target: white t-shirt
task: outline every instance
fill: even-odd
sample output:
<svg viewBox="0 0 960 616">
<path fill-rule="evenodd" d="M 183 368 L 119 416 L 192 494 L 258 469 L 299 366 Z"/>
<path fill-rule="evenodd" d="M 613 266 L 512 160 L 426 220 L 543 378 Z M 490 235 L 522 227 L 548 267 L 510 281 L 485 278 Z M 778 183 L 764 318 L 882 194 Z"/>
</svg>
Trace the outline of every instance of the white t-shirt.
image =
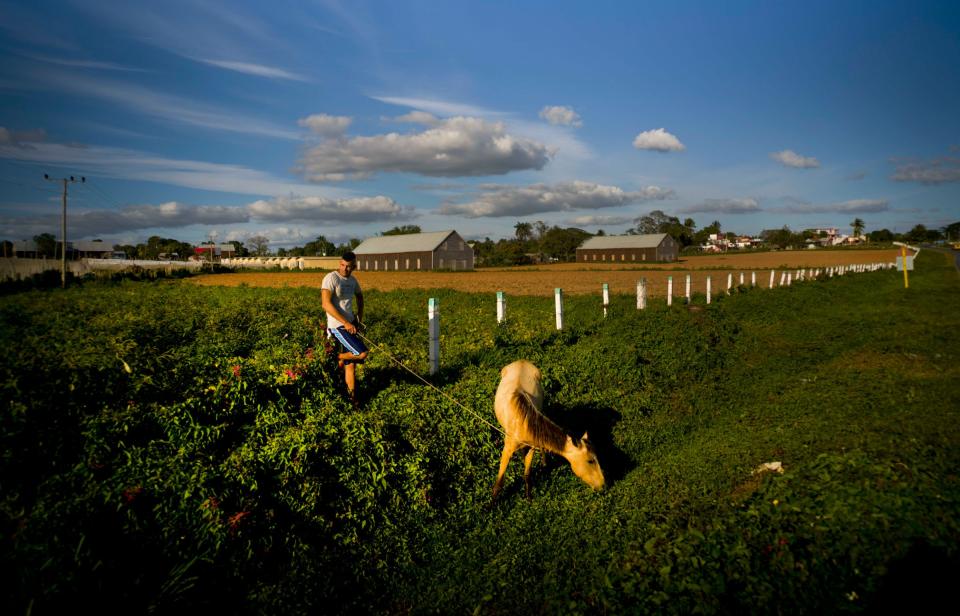
<svg viewBox="0 0 960 616">
<path fill-rule="evenodd" d="M 353 299 L 361 291 L 359 283 L 354 277 L 343 277 L 336 271 L 332 271 L 323 278 L 321 288 L 331 292 L 333 304 L 352 322 L 356 319 L 353 310 Z M 334 329 L 345 324 L 327 313 L 327 329 Z"/>
</svg>

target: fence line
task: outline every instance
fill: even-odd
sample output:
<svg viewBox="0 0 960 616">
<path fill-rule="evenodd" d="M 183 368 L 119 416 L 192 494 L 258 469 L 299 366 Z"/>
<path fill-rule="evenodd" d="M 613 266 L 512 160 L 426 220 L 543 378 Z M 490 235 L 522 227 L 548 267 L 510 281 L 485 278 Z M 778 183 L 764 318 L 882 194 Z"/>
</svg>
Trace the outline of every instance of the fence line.
<svg viewBox="0 0 960 616">
<path fill-rule="evenodd" d="M 830 278 L 851 273 L 873 272 L 881 270 L 896 269 L 896 263 L 876 263 L 862 266 L 832 266 L 825 269 L 816 268 L 800 269 L 795 272 L 781 271 L 780 287 L 791 286 L 793 281 L 802 282 L 820 279 L 821 275 Z M 440 356 L 440 316 L 439 301 L 435 298 L 429 298 L 428 307 L 429 350 L 428 354 L 430 375 L 436 374 L 439 370 Z M 556 329 L 560 332 L 564 327 L 563 289 L 557 286 L 554 293 L 554 312 Z M 636 310 L 645 310 L 648 305 L 648 282 L 646 278 L 639 278 L 636 289 Z M 496 296 L 496 316 L 498 325 L 503 325 L 507 319 L 507 300 L 504 291 L 497 291 Z M 609 302 L 609 285 L 603 282 L 601 290 L 603 317 L 608 316 Z M 713 296 L 712 277 L 708 274 L 705 278 L 705 304 L 711 304 Z M 673 294 L 673 276 L 667 276 L 667 287 L 666 306 L 672 306 Z M 691 300 L 692 276 L 686 274 L 685 300 L 689 304 Z M 727 294 L 732 294 L 733 273 L 727 275 Z M 756 271 L 751 271 L 750 288 L 762 288 L 756 285 Z M 771 270 L 768 289 L 773 289 L 776 270 Z M 743 272 L 739 273 L 740 287 L 744 287 L 745 276 Z"/>
</svg>

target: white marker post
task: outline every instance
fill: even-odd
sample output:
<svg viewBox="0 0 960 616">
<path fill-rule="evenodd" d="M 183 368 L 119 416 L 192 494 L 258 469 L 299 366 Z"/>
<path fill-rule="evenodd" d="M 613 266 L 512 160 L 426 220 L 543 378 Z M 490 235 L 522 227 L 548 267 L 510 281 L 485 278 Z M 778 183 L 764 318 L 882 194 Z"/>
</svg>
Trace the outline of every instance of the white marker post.
<svg viewBox="0 0 960 616">
<path fill-rule="evenodd" d="M 744 276 L 745 276 L 743 272 L 742 271 L 739 275 L 739 286 L 743 287 L 744 285 Z"/>
<path fill-rule="evenodd" d="M 733 282 L 733 277 L 732 273 L 728 273 L 727 282 L 727 295 L 730 295 L 731 293 L 732 286 Z"/>
<path fill-rule="evenodd" d="M 647 303 L 647 282 L 645 278 L 641 278 L 637 285 L 637 310 L 645 310 Z"/>
<path fill-rule="evenodd" d="M 563 303 L 562 288 L 555 288 L 555 304 L 556 326 L 556 330 L 563 330 Z"/>
<path fill-rule="evenodd" d="M 691 275 L 687 273 L 685 280 L 685 302 L 690 305 L 691 302 Z"/>
<path fill-rule="evenodd" d="M 706 303 L 709 305 L 711 302 L 712 291 L 711 286 L 712 283 L 711 276 L 706 276 Z"/>
<path fill-rule="evenodd" d="M 504 293 L 505 292 L 499 291 L 497 293 L 497 319 L 498 325 L 503 323 L 505 321 L 506 309 L 506 301 Z"/>
<path fill-rule="evenodd" d="M 672 276 L 668 276 L 667 281 L 667 307 L 672 306 L 673 290 L 673 281 Z"/>
<path fill-rule="evenodd" d="M 768 288 L 772 289 L 774 285 L 775 275 L 776 270 L 771 270 L 770 275 Z"/>
<path fill-rule="evenodd" d="M 756 287 L 756 272 L 752 270 L 751 275 L 751 287 Z"/>
<path fill-rule="evenodd" d="M 603 283 L 602 286 L 603 315 L 605 319 L 608 313 L 609 299 L 609 289 L 607 283 Z"/>
<path fill-rule="evenodd" d="M 440 317 L 439 304 L 438 300 L 434 298 L 430 298 L 428 304 L 429 345 L 429 374 L 434 376 L 439 370 L 439 359 Z"/>
</svg>

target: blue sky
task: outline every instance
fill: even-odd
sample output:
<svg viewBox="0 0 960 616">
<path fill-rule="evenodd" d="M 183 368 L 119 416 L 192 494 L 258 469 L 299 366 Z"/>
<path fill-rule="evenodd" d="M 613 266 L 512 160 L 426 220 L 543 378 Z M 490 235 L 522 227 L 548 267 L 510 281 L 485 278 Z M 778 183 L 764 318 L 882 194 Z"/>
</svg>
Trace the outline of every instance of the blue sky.
<svg viewBox="0 0 960 616">
<path fill-rule="evenodd" d="M 746 234 L 769 228 L 837 227 L 847 233 L 854 218 L 864 219 L 867 229 L 907 230 L 918 222 L 937 229 L 960 218 L 960 2 L 583 2 L 217 1 L 124 2 L 20 0 L 0 4 L 0 237 L 17 241 L 46 231 L 59 236 L 60 186 L 42 177 L 86 176 L 86 184 L 70 184 L 68 236 L 128 243 L 159 235 L 193 242 L 267 236 L 272 247 L 300 245 L 322 234 L 335 242 L 368 237 L 397 225 L 414 224 L 428 231 L 456 228 L 466 239 L 510 237 L 521 220 L 620 234 L 653 209 Z"/>
</svg>

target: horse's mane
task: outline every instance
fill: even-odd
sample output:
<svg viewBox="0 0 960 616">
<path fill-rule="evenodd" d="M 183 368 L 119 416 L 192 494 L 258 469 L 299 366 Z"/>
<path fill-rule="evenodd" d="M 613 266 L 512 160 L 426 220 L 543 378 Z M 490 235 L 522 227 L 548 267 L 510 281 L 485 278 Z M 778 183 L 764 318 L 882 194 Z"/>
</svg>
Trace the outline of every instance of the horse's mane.
<svg viewBox="0 0 960 616">
<path fill-rule="evenodd" d="M 520 416 L 521 420 L 533 442 L 529 444 L 540 447 L 556 453 L 562 452 L 566 445 L 567 434 L 556 424 L 538 410 L 529 395 L 523 391 L 515 391 L 513 398 L 513 404 Z"/>
</svg>

